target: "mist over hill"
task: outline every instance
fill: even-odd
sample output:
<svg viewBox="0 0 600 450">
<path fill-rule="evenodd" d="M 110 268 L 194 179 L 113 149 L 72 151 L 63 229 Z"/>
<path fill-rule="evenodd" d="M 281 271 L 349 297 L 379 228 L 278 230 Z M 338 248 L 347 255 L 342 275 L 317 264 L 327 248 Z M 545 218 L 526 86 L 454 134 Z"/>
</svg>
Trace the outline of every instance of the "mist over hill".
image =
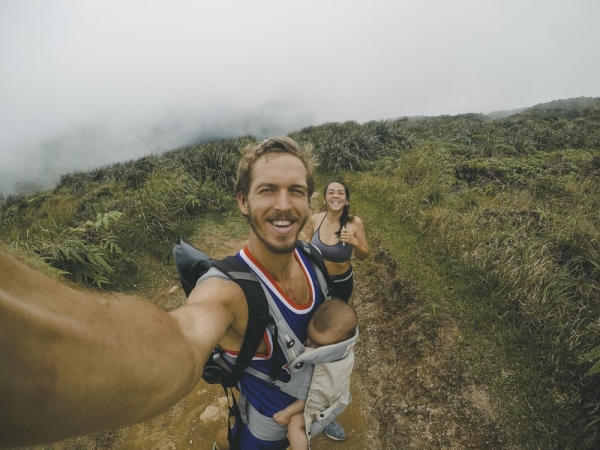
<svg viewBox="0 0 600 450">
<path fill-rule="evenodd" d="M 114 163 L 121 162 L 194 144 L 246 135 L 251 135 L 259 139 L 271 136 L 285 135 L 312 123 L 312 116 L 295 106 L 283 104 L 266 104 L 260 111 L 213 111 L 209 113 L 196 114 L 187 112 L 171 113 L 167 116 L 152 122 L 134 123 L 124 123 L 108 118 L 100 123 L 79 125 L 63 131 L 16 144 L 11 148 L 5 147 L 0 154 L 0 200 L 12 194 L 29 194 L 54 187 L 62 174 L 91 169 Z"/>
<path fill-rule="evenodd" d="M 270 136 L 286 135 L 305 126 L 313 125 L 311 115 L 287 104 L 269 104 L 259 112 L 215 112 L 210 115 L 197 116 L 182 114 L 172 114 L 155 123 L 123 124 L 108 120 L 101 123 L 78 126 L 35 142 L 18 146 L 8 155 L 3 155 L 0 167 L 0 200 L 12 194 L 29 194 L 54 187 L 62 174 L 80 170 L 87 170 L 109 164 L 138 158 L 152 154 L 159 154 L 167 150 L 210 141 L 247 135 L 260 139 Z M 600 98 L 579 97 L 568 99 L 562 99 L 527 107 L 506 111 L 497 111 L 487 114 L 475 114 L 492 120 L 502 119 L 517 114 L 574 119 L 586 115 L 595 110 L 600 110 Z M 427 119 L 426 115 L 410 119 Z M 468 113 L 460 116 L 475 115 Z"/>
</svg>

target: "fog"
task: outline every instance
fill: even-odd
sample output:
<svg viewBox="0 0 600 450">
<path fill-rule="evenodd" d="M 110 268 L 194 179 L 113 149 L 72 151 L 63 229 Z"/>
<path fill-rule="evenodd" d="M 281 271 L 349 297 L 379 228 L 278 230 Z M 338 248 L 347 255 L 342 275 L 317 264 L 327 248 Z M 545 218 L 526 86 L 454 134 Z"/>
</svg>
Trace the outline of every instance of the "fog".
<svg viewBox="0 0 600 450">
<path fill-rule="evenodd" d="M 563 98 L 600 96 L 599 0 L 491 0 L 351 1 L 209 1 L 37 0 L 0 0 L 0 196 L 20 189 L 51 187 L 62 173 L 105 165 L 206 140 L 250 134 L 260 139 L 331 121 L 365 121 L 417 115 L 430 116 L 515 109 Z"/>
</svg>

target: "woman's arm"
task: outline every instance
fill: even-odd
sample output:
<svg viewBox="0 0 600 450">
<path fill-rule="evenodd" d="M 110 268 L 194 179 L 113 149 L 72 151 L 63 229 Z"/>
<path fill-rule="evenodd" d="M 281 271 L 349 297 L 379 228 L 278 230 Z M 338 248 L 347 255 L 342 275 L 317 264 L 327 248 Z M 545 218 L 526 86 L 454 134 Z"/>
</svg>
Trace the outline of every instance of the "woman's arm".
<svg viewBox="0 0 600 450">
<path fill-rule="evenodd" d="M 353 246 L 355 255 L 359 260 L 363 260 L 367 258 L 369 254 L 369 249 L 366 238 L 363 222 L 358 216 L 354 216 L 353 222 L 346 224 L 346 229 L 342 230 L 340 237 L 340 241 L 347 242 Z"/>
</svg>

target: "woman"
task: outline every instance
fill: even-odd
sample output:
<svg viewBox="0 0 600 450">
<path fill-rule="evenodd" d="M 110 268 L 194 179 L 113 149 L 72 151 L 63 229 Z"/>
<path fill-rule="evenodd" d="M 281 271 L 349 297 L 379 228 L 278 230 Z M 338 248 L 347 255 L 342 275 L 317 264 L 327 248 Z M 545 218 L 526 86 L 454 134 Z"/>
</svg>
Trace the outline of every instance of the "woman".
<svg viewBox="0 0 600 450">
<path fill-rule="evenodd" d="M 324 201 L 327 211 L 315 214 L 309 219 L 305 228 L 305 233 L 310 242 L 320 250 L 324 257 L 327 269 L 334 279 L 334 296 L 348 302 L 353 290 L 353 269 L 350 260 L 353 250 L 359 261 L 367 258 L 369 251 L 362 220 L 357 216 L 350 216 L 349 211 L 350 194 L 348 189 L 342 182 L 332 182 L 324 188 Z"/>
</svg>

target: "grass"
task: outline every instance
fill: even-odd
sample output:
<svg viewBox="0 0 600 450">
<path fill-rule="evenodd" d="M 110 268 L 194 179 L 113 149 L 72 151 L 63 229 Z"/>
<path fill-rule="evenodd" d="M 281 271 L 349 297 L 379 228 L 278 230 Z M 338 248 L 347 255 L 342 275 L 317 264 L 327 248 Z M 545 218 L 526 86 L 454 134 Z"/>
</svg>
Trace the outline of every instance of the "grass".
<svg viewBox="0 0 600 450">
<path fill-rule="evenodd" d="M 469 185 L 456 177 L 458 162 L 442 145 L 428 145 L 404 154 L 395 161 L 382 161 L 376 178 L 370 173 L 349 173 L 344 178 L 353 188 L 354 202 L 370 233 L 379 238 L 438 317 L 451 317 L 459 320 L 461 341 L 455 349 L 466 370 L 488 389 L 512 432 L 509 441 L 526 443 L 533 448 L 591 448 L 598 438 L 591 424 L 599 419 L 592 411 L 597 407 L 600 385 L 597 379 L 585 376 L 586 369 L 579 364 L 581 356 L 599 343 L 597 323 L 599 314 L 597 251 L 598 233 L 598 180 L 577 169 L 593 158 L 594 152 L 583 156 L 580 152 L 568 161 L 572 168 L 551 180 L 555 195 L 546 191 L 539 193 L 539 183 L 546 175 L 538 160 L 553 159 L 546 155 L 537 155 L 535 164 L 526 159 L 519 163 L 532 169 L 517 188 L 505 184 L 503 189 L 485 189 L 499 178 L 489 177 L 488 184 Z M 565 196 L 572 207 L 563 208 Z M 520 164 L 516 161 L 502 161 L 503 164 Z M 581 424 L 576 433 L 573 423 Z"/>
<path fill-rule="evenodd" d="M 423 305 L 423 316 L 434 333 L 437 321 L 449 319 L 458 324 L 454 358 L 479 385 L 484 386 L 499 414 L 505 441 L 523 448 L 597 448 L 600 442 L 596 427 L 600 417 L 600 375 L 594 372 L 600 353 L 600 190 L 600 113 L 592 109 L 575 114 L 549 115 L 543 112 L 494 120 L 478 115 L 382 121 L 359 124 L 355 122 L 308 127 L 290 135 L 296 140 L 312 142 L 321 161 L 318 186 L 337 178 L 350 184 L 353 210 L 365 221 L 368 236 L 392 268 L 399 268 Z M 166 258 L 175 239 L 182 235 L 217 257 L 237 251 L 240 237 L 248 234 L 247 223 L 238 215 L 231 189 L 239 150 L 253 139 L 248 136 L 174 150 L 159 155 L 63 176 L 54 191 L 8 197 L 0 207 L 0 236 L 3 242 L 35 255 L 76 280 L 133 293 L 140 285 L 153 289 L 152 279 L 167 269 Z M 389 291 L 386 295 L 398 303 L 407 299 Z"/>
</svg>

